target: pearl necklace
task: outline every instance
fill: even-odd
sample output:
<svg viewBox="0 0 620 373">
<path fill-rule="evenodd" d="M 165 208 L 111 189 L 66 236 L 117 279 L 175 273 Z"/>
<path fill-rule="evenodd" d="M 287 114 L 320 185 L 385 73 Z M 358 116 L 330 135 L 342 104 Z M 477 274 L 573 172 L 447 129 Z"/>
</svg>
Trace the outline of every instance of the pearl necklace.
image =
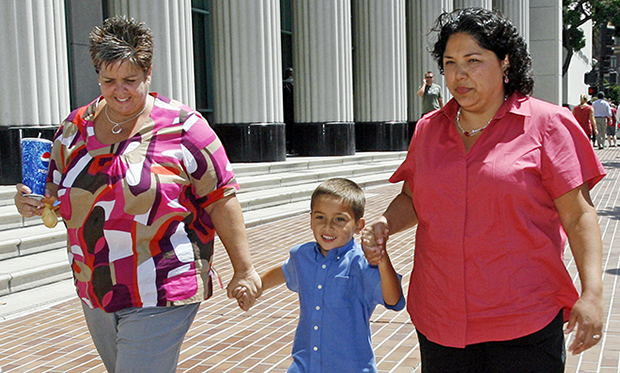
<svg viewBox="0 0 620 373">
<path fill-rule="evenodd" d="M 460 124 L 460 118 L 461 108 L 459 108 L 456 115 L 456 124 L 458 128 L 466 137 L 470 137 L 486 129 L 492 120 L 493 118 L 490 119 L 486 124 L 486 125 L 480 128 L 472 130 L 473 131 L 465 131 L 461 125 Z"/>
<path fill-rule="evenodd" d="M 111 119 L 108 114 L 108 109 L 109 105 L 107 104 L 106 104 L 104 112 L 108 121 L 115 125 L 111 128 L 111 132 L 116 135 L 117 134 L 121 133 L 123 129 L 121 125 L 126 123 L 137 118 L 138 117 L 143 113 L 148 105 L 148 99 L 143 108 L 139 113 L 128 119 L 124 121 L 120 122 L 116 122 Z"/>
</svg>

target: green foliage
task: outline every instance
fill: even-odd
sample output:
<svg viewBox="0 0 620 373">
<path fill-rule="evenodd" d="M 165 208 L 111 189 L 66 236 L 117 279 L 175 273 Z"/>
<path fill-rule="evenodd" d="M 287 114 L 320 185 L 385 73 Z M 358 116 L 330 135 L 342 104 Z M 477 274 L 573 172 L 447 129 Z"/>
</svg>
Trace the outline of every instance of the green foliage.
<svg viewBox="0 0 620 373">
<path fill-rule="evenodd" d="M 584 33 L 578 28 L 591 19 L 593 31 L 593 39 L 597 41 L 598 31 L 601 27 L 610 23 L 620 30 L 620 0 L 563 0 L 563 47 L 568 51 L 563 68 L 563 76 L 567 72 L 573 53 L 585 47 L 585 42 Z"/>
<path fill-rule="evenodd" d="M 564 37 L 568 38 L 566 44 L 571 47 L 575 52 L 585 47 L 586 43 L 583 30 L 578 28 L 571 28 L 565 31 Z"/>
<path fill-rule="evenodd" d="M 612 102 L 617 104 L 618 103 L 620 102 L 620 86 L 616 85 L 612 85 L 614 86 L 610 86 L 609 91 L 609 95 L 608 99 Z"/>
<path fill-rule="evenodd" d="M 563 45 L 565 48 L 574 52 L 582 49 L 585 45 L 584 33 L 578 28 L 588 21 L 592 19 L 593 15 L 592 7 L 589 1 L 563 0 Z"/>
<path fill-rule="evenodd" d="M 603 25 L 610 23 L 616 26 L 620 26 L 620 0 L 563 0 L 563 19 L 564 29 L 568 29 L 577 28 L 589 20 L 593 20 L 593 27 L 596 29 Z"/>
</svg>

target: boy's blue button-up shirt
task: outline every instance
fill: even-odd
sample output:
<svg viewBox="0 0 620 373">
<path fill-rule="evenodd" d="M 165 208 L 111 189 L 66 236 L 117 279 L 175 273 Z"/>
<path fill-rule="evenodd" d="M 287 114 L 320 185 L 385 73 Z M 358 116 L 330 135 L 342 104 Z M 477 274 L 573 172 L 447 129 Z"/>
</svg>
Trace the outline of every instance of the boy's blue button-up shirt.
<svg viewBox="0 0 620 373">
<path fill-rule="evenodd" d="M 351 240 L 347 245 L 330 251 L 324 258 L 316 242 L 299 245 L 291 249 L 289 258 L 282 266 L 288 288 L 299 294 L 300 308 L 300 316 L 293 347 L 293 363 L 287 372 L 337 373 L 356 372 L 377 372 L 371 340 L 371 333 L 369 319 L 377 304 L 384 304 L 378 267 L 369 265 L 360 245 Z M 397 305 L 385 307 L 395 310 L 402 310 L 406 304 L 402 296 Z"/>
</svg>

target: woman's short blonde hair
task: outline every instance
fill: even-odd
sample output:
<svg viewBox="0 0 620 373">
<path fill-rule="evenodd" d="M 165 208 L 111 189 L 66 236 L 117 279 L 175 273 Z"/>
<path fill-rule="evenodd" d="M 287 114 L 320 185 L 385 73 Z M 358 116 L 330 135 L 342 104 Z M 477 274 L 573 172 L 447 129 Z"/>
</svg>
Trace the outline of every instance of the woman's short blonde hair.
<svg viewBox="0 0 620 373">
<path fill-rule="evenodd" d="M 98 26 L 93 29 L 89 36 L 90 42 L 90 53 L 93 64 L 97 73 L 104 67 L 119 62 L 129 62 L 138 67 L 146 73 L 152 67 L 153 51 L 153 38 L 151 30 L 142 22 L 137 22 L 133 18 L 129 19 L 125 16 L 115 16 L 105 20 L 103 26 Z"/>
</svg>

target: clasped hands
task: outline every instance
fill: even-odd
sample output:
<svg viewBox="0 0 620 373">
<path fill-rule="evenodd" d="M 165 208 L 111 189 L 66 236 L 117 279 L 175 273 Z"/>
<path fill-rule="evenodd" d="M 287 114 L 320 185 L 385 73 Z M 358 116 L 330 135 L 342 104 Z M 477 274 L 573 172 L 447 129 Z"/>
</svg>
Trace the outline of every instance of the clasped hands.
<svg viewBox="0 0 620 373">
<path fill-rule="evenodd" d="M 239 306 L 242 310 L 247 311 L 254 305 L 262 293 L 262 285 L 260 277 L 256 271 L 253 269 L 247 273 L 239 274 L 235 273 L 233 278 L 227 286 L 227 290 L 228 298 L 235 298 Z"/>
<path fill-rule="evenodd" d="M 386 252 L 386 244 L 389 237 L 389 232 L 387 223 L 383 217 L 372 224 L 367 224 L 362 231 L 361 243 L 367 260 L 372 265 L 379 265 Z"/>
</svg>

